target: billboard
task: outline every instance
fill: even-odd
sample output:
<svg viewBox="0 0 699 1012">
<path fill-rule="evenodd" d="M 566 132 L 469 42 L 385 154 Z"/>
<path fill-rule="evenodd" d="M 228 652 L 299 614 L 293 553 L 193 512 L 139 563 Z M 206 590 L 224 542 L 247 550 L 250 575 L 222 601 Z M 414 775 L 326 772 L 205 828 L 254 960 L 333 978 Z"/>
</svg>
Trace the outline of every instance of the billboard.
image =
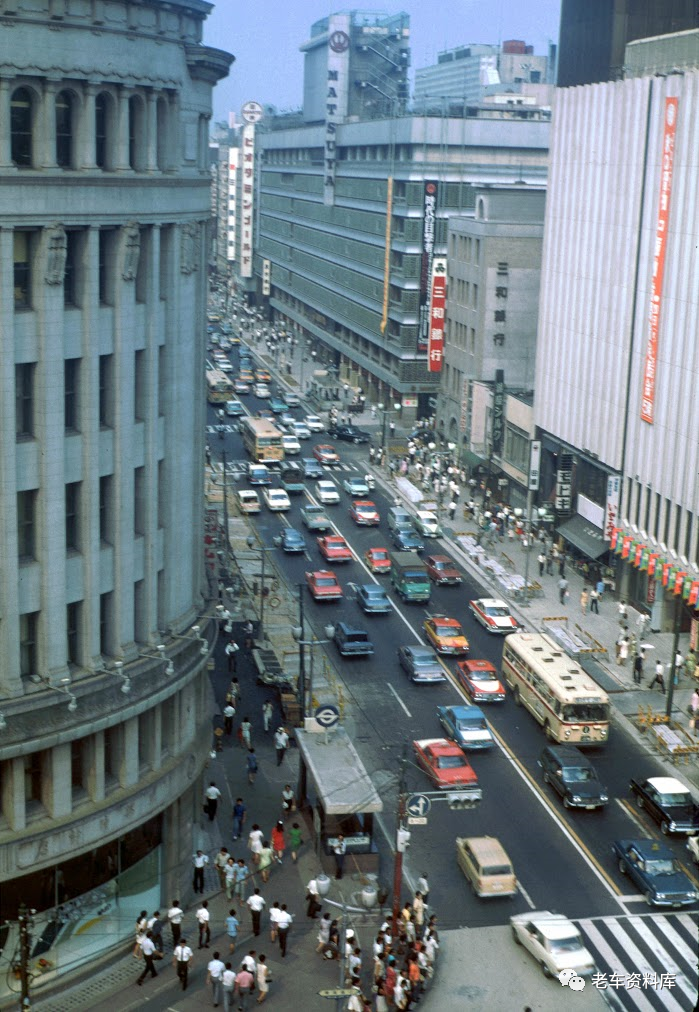
<svg viewBox="0 0 699 1012">
<path fill-rule="evenodd" d="M 437 207 L 437 181 L 425 181 L 423 191 L 423 221 L 421 247 L 421 263 L 419 297 L 419 313 L 417 351 L 422 352 L 427 352 L 428 347 L 430 323 L 429 305 L 430 297 L 430 285 L 432 273 L 432 264 L 434 249 Z"/>
<path fill-rule="evenodd" d="M 244 125 L 242 133 L 242 174 L 241 188 L 242 192 L 241 207 L 241 222 L 240 227 L 241 239 L 240 276 L 244 278 L 252 278 L 253 252 L 254 181 L 255 137 L 255 124 L 249 122 Z"/>
<path fill-rule="evenodd" d="M 429 321 L 428 346 L 428 372 L 441 372 L 442 368 L 444 349 L 444 334 L 446 299 L 447 267 L 447 259 L 443 257 L 434 257 L 431 275 Z"/>
</svg>

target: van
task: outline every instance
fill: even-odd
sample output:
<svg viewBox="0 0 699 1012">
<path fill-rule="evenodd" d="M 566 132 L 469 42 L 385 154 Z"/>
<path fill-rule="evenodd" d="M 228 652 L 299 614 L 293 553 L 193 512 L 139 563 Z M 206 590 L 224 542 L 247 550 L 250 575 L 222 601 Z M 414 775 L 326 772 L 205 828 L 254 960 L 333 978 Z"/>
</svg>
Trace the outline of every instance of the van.
<svg viewBox="0 0 699 1012">
<path fill-rule="evenodd" d="M 241 513 L 248 514 L 261 512 L 261 507 L 258 495 L 254 490 L 244 489 L 237 492 L 238 505 Z"/>
<path fill-rule="evenodd" d="M 513 896 L 517 893 L 517 881 L 510 860 L 501 844 L 496 838 L 486 836 L 463 838 L 457 837 L 456 842 L 457 862 L 478 898 Z"/>
<path fill-rule="evenodd" d="M 572 745 L 550 745 L 544 748 L 538 763 L 543 772 L 543 780 L 551 786 L 562 799 L 565 807 L 591 810 L 602 807 L 608 803 L 609 798 L 607 789 L 603 786 L 593 765 L 581 751 Z"/>
<path fill-rule="evenodd" d="M 394 506 L 389 509 L 387 515 L 388 529 L 393 530 L 400 526 L 408 526 L 412 527 L 412 522 L 410 513 L 404 507 L 398 506 Z"/>
</svg>

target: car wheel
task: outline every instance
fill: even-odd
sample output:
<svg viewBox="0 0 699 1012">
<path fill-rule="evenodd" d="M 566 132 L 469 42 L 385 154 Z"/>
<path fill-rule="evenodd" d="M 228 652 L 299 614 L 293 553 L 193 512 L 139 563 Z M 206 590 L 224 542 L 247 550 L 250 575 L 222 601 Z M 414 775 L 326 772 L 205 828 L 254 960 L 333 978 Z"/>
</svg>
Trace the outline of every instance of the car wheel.
<svg viewBox="0 0 699 1012">
<path fill-rule="evenodd" d="M 620 859 L 619 862 L 619 870 L 621 874 L 625 875 L 628 873 L 627 866 L 625 861 Z"/>
<path fill-rule="evenodd" d="M 645 893 L 645 897 L 646 901 L 649 906 L 653 906 L 654 904 L 654 898 L 652 893 L 650 890 Z"/>
<path fill-rule="evenodd" d="M 663 835 L 668 835 L 670 831 L 669 823 L 665 820 L 663 820 L 660 825 L 660 828 Z"/>
<path fill-rule="evenodd" d="M 542 961 L 540 965 L 544 976 L 548 978 L 552 977 L 552 973 L 548 965 L 543 961 Z"/>
<path fill-rule="evenodd" d="M 644 801 L 643 797 L 639 794 L 636 800 L 637 806 L 640 810 L 644 808 Z"/>
<path fill-rule="evenodd" d="M 514 926 L 512 926 L 512 930 L 514 941 L 516 944 L 521 946 L 522 942 Z"/>
<path fill-rule="evenodd" d="M 513 698 L 516 705 L 521 705 L 520 693 L 518 687 L 515 687 L 513 691 Z"/>
</svg>

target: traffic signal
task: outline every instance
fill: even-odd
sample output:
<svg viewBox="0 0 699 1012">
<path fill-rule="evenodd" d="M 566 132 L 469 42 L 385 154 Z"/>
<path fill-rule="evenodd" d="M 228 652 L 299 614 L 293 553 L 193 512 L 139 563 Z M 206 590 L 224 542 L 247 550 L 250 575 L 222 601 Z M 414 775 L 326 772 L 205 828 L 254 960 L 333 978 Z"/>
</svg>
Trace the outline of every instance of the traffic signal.
<svg viewBox="0 0 699 1012">
<path fill-rule="evenodd" d="M 458 810 L 469 809 L 475 807 L 480 799 L 465 793 L 449 793 L 447 796 L 448 807 L 452 810 Z"/>
<path fill-rule="evenodd" d="M 398 852 L 402 853 L 406 851 L 410 844 L 411 832 L 403 828 L 399 828 L 397 831 L 397 841 L 396 848 Z"/>
</svg>

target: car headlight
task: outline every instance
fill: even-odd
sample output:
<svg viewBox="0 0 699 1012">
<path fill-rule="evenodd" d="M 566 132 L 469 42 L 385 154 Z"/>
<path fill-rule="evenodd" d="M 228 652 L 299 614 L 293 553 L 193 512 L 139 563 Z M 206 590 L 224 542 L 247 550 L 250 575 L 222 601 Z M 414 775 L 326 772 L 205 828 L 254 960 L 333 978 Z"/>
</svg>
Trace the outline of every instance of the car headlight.
<svg viewBox="0 0 699 1012">
<path fill-rule="evenodd" d="M 667 898 L 667 894 L 663 893 L 659 893 L 657 892 L 654 894 L 655 898 L 659 900 L 663 900 Z"/>
<path fill-rule="evenodd" d="M 572 797 L 572 801 L 576 803 L 580 803 L 581 801 L 581 797 L 577 795 L 573 795 Z"/>
<path fill-rule="evenodd" d="M 676 823 L 673 821 L 672 820 L 669 824 L 669 829 L 672 831 L 676 830 Z"/>
<path fill-rule="evenodd" d="M 599 800 L 603 802 L 607 802 L 608 800 L 608 796 L 605 794 L 601 794 Z"/>
</svg>

